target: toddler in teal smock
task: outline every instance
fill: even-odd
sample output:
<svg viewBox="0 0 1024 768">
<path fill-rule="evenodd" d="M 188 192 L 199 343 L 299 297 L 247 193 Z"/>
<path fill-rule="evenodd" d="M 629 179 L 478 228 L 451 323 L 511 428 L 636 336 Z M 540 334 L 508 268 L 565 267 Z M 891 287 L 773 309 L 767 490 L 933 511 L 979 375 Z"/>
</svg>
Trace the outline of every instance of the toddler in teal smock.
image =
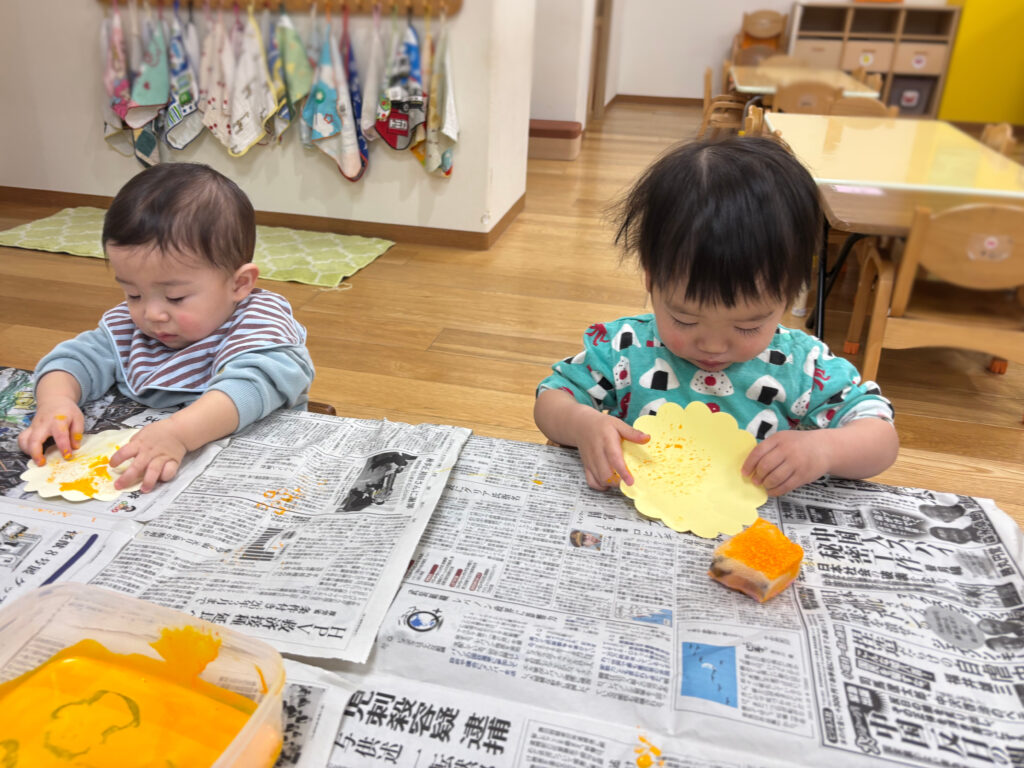
<svg viewBox="0 0 1024 768">
<path fill-rule="evenodd" d="M 540 383 L 535 409 L 537 426 L 555 443 L 578 446 L 589 486 L 600 489 L 632 480 L 622 457 L 621 439 L 642 443 L 649 438 L 630 426 L 640 415 L 655 413 L 665 403 L 705 402 L 711 410 L 727 412 L 759 440 L 741 470 L 776 496 L 828 474 L 851 478 L 872 477 L 894 463 L 898 446 L 890 405 L 874 382 L 862 382 L 854 365 L 833 355 L 822 341 L 778 322 L 808 277 L 822 228 L 817 189 L 811 176 L 781 145 L 769 139 L 737 138 L 723 141 L 687 144 L 667 153 L 646 171 L 621 204 L 617 241 L 638 256 L 654 312 L 589 326 L 581 353 L 552 365 L 555 372 Z"/>
</svg>

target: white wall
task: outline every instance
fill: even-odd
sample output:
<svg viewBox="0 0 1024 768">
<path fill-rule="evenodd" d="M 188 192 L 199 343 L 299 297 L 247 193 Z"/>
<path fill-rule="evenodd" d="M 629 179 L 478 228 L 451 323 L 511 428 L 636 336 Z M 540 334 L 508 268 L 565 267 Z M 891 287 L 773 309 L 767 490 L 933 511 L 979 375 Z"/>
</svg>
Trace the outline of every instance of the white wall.
<svg viewBox="0 0 1024 768">
<path fill-rule="evenodd" d="M 575 121 L 586 127 L 591 57 L 596 0 L 537 0 L 534 34 L 533 74 L 530 116 L 535 119 Z"/>
<path fill-rule="evenodd" d="M 174 158 L 210 164 L 235 180 L 248 193 L 257 210 L 487 233 L 525 191 L 534 11 L 534 0 L 468 0 L 450 23 L 455 87 L 462 134 L 455 152 L 453 176 L 447 179 L 428 176 L 409 152 L 394 152 L 377 141 L 370 148 L 370 165 L 361 182 L 345 181 L 327 155 L 302 149 L 294 124 L 280 147 L 255 147 L 242 158 L 232 158 L 208 132 Z M 116 154 L 102 139 L 102 62 L 98 41 L 100 22 L 107 5 L 96 0 L 2 0 L 0 6 L 0 92 L 6 111 L 0 126 L 0 185 L 110 196 L 141 167 L 136 160 Z M 359 59 L 368 16 L 353 16 L 353 33 Z M 306 13 L 293 17 L 301 34 L 307 32 Z"/>
<path fill-rule="evenodd" d="M 616 94 L 685 98 L 702 98 L 704 68 L 712 66 L 715 76 L 715 89 L 721 89 L 720 76 L 723 60 L 728 57 L 733 36 L 740 30 L 743 13 L 761 9 L 769 9 L 791 14 L 792 2 L 785 0 L 729 0 L 722 2 L 703 0 L 614 0 L 613 44 L 617 35 L 621 36 L 619 47 L 612 46 L 609 74 L 616 73 L 614 88 Z"/>
</svg>

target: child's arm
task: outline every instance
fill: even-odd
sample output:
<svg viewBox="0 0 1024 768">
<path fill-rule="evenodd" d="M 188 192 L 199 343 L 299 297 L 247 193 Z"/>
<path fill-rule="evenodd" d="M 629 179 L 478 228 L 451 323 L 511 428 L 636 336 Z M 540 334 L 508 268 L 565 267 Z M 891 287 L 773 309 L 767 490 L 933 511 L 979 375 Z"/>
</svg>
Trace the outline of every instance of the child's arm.
<svg viewBox="0 0 1024 768">
<path fill-rule="evenodd" d="M 81 388 L 77 378 L 64 371 L 51 371 L 40 378 L 35 391 L 37 407 L 30 426 L 18 435 L 18 446 L 39 465 L 45 464 L 42 446 L 51 435 L 59 451 L 66 457 L 79 446 L 84 428 L 84 416 L 78 405 L 81 394 Z"/>
<path fill-rule="evenodd" d="M 620 440 L 625 439 L 638 443 L 645 443 L 650 437 L 619 419 L 577 402 L 574 397 L 564 390 L 547 389 L 540 392 L 535 402 L 534 417 L 538 428 L 551 440 L 562 445 L 575 446 L 579 449 L 588 485 L 597 490 L 604 490 L 610 486 L 617 486 L 620 477 L 630 486 L 634 480 L 625 465 Z"/>
<path fill-rule="evenodd" d="M 742 468 L 743 475 L 764 486 L 770 496 L 779 496 L 827 474 L 853 479 L 867 478 L 882 472 L 895 462 L 899 442 L 895 428 L 891 423 L 879 418 L 859 418 L 837 428 L 809 430 L 787 430 L 778 432 L 765 439 L 750 452 Z"/>
<path fill-rule="evenodd" d="M 229 435 L 283 406 L 293 407 L 306 396 L 314 373 L 312 362 L 305 347 L 296 346 L 239 355 L 226 364 L 210 382 L 208 390 L 197 400 L 168 418 L 145 427 L 125 446 L 110 459 L 114 467 L 131 457 L 135 461 L 115 483 L 115 487 L 124 488 L 142 480 L 142 492 L 149 492 L 159 481 L 166 482 L 174 477 L 185 454 L 213 441 Z"/>
<path fill-rule="evenodd" d="M 174 477 L 185 454 L 234 432 L 239 423 L 238 411 L 230 397 L 219 390 L 210 390 L 186 407 L 167 418 L 146 426 L 110 458 L 110 465 L 115 468 L 128 459 L 133 459 L 132 463 L 115 482 L 115 488 L 126 488 L 142 480 L 141 490 L 145 493 L 153 489 L 158 481 L 166 482 Z"/>
</svg>

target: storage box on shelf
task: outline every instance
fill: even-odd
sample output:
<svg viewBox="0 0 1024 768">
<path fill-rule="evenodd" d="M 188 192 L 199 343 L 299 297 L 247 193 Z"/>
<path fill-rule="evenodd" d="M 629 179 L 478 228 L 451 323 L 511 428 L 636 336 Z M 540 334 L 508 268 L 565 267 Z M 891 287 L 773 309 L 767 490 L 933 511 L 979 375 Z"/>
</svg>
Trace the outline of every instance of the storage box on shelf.
<svg viewBox="0 0 1024 768">
<path fill-rule="evenodd" d="M 935 117 L 937 113 L 959 20 L 960 7 L 951 6 L 918 6 L 907 4 L 895 4 L 885 7 L 861 2 L 841 3 L 794 3 L 789 51 L 816 67 L 853 70 L 859 67 L 882 76 L 881 101 L 899 106 L 901 114 Z"/>
</svg>

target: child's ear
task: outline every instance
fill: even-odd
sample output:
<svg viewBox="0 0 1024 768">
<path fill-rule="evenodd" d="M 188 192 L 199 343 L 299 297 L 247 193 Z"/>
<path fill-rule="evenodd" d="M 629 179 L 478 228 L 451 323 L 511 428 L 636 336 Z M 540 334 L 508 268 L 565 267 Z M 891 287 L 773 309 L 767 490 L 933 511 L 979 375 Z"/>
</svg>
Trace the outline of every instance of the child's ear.
<svg viewBox="0 0 1024 768">
<path fill-rule="evenodd" d="M 644 284 L 646 292 L 649 294 L 651 293 L 652 284 L 651 277 L 649 270 L 644 270 Z"/>
<path fill-rule="evenodd" d="M 243 265 L 237 269 L 233 275 L 233 284 L 234 300 L 239 301 L 248 296 L 256 286 L 256 282 L 259 276 L 259 270 L 258 266 L 251 262 Z"/>
</svg>

